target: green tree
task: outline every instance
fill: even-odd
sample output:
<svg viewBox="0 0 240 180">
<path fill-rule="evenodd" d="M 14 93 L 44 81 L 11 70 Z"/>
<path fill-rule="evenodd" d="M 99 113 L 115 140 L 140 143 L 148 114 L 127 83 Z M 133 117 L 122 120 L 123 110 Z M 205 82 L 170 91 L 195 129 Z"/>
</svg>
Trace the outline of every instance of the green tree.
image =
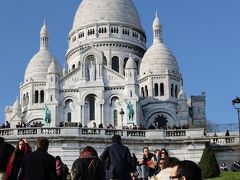
<svg viewBox="0 0 240 180">
<path fill-rule="evenodd" d="M 199 163 L 199 167 L 201 168 L 204 178 L 208 178 L 219 177 L 220 173 L 219 165 L 218 164 L 216 158 L 214 154 L 209 146 L 209 144 L 207 143 L 202 155 L 201 159 Z"/>
</svg>

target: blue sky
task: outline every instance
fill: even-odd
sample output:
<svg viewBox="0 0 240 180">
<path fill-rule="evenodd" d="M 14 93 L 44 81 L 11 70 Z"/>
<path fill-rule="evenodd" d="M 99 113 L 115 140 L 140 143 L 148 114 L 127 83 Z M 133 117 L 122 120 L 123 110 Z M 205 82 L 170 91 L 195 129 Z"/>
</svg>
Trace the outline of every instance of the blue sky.
<svg viewBox="0 0 240 180">
<path fill-rule="evenodd" d="M 143 27 L 148 37 L 147 48 L 152 44 L 152 23 L 155 15 L 155 11 L 159 11 L 159 17 L 163 27 L 163 38 L 166 45 L 172 50 L 176 57 L 183 75 L 184 81 L 184 89 L 188 97 L 192 95 L 198 95 L 202 92 L 206 92 L 206 111 L 207 119 L 216 123 L 237 123 L 237 114 L 231 105 L 231 101 L 235 96 L 240 95 L 239 71 L 240 65 L 240 0 L 235 0 L 134 0 L 140 16 Z M 67 45 L 67 36 L 71 28 L 76 10 L 80 2 L 80 0 L 0 0 L 0 49 L 1 67 L 0 76 L 1 80 L 0 97 L 0 123 L 2 123 L 4 116 L 3 112 L 6 105 L 12 105 L 19 94 L 19 83 L 23 81 L 24 73 L 28 63 L 33 55 L 38 51 L 39 45 L 39 32 L 43 23 L 43 19 L 46 19 L 50 34 L 50 49 L 62 66 L 64 64 Z"/>
</svg>

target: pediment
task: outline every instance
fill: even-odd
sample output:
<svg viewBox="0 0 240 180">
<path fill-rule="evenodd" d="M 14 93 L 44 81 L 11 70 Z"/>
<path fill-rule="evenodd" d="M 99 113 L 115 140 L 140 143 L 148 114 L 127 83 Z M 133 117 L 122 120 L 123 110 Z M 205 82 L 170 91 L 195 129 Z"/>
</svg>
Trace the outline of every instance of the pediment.
<svg viewBox="0 0 240 180">
<path fill-rule="evenodd" d="M 11 119 L 11 121 L 21 121 L 21 115 L 18 113 L 16 113 Z"/>
<path fill-rule="evenodd" d="M 71 85 L 75 84 L 76 85 L 79 81 L 80 83 L 81 76 L 81 72 L 79 68 L 75 69 L 77 70 L 71 72 L 71 73 L 68 74 L 62 79 L 61 84 L 60 86 Z"/>
<path fill-rule="evenodd" d="M 103 74 L 104 82 L 110 85 L 117 85 L 121 86 L 125 85 L 125 77 L 119 73 L 111 69 L 106 67 L 105 65 L 103 69 Z"/>
</svg>

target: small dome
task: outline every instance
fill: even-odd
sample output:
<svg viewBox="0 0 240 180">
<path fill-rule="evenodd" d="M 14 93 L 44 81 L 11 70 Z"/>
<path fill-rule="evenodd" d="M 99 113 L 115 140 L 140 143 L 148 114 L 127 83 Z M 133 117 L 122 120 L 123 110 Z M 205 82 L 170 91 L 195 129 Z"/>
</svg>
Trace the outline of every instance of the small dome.
<svg viewBox="0 0 240 180">
<path fill-rule="evenodd" d="M 18 96 L 13 106 L 13 111 L 17 112 L 21 111 L 21 106 L 19 100 Z"/>
<path fill-rule="evenodd" d="M 158 42 L 160 43 L 154 43 L 147 51 L 142 59 L 140 69 L 140 76 L 143 77 L 150 73 L 155 74 L 159 74 L 166 71 L 170 71 L 172 72 L 179 73 L 179 68 L 175 57 L 171 51 L 162 43 Z"/>
<path fill-rule="evenodd" d="M 178 99 L 185 100 L 187 99 L 185 94 L 183 90 L 183 87 L 181 85 L 180 91 L 178 95 Z"/>
<path fill-rule="evenodd" d="M 160 21 L 158 17 L 158 13 L 156 11 L 156 16 L 153 22 L 153 29 L 156 28 L 161 27 L 161 25 Z"/>
<path fill-rule="evenodd" d="M 65 76 L 67 75 L 67 71 L 65 65 L 64 66 L 62 70 L 62 75 Z"/>
<path fill-rule="evenodd" d="M 61 69 L 59 65 L 53 57 L 52 62 L 49 67 L 48 70 L 48 74 L 56 74 L 61 75 Z"/>
<path fill-rule="evenodd" d="M 131 55 L 132 54 L 130 54 L 129 58 L 126 64 L 126 67 L 124 68 L 129 69 L 137 69 L 137 68 L 136 64 Z"/>
<path fill-rule="evenodd" d="M 85 25 L 100 22 L 112 22 L 126 24 L 133 26 L 137 28 L 142 29 L 139 16 L 137 11 L 132 1 L 133 0 L 117 0 L 119 1 L 113 0 L 82 0 L 82 1 L 75 15 L 74 21 L 73 24 L 73 29 L 74 29 L 85 26 Z"/>
<path fill-rule="evenodd" d="M 28 81 L 31 79 L 35 81 L 45 81 L 48 70 L 49 67 L 52 62 L 52 60 L 53 56 L 48 49 L 41 49 L 37 54 L 33 56 L 33 57 L 30 61 L 26 69 L 25 74 L 24 80 L 27 81 Z"/>
</svg>

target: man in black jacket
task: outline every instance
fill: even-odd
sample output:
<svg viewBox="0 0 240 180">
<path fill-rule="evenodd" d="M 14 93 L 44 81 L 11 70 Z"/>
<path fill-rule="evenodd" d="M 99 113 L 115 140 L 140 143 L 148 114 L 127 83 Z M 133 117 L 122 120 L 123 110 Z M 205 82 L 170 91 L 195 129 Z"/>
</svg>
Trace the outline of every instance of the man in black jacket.
<svg viewBox="0 0 240 180">
<path fill-rule="evenodd" d="M 132 166 L 131 159 L 131 155 L 128 147 L 124 146 L 121 141 L 121 136 L 117 135 L 114 135 L 112 138 L 112 145 L 106 148 L 100 157 L 104 163 L 105 162 L 108 161 L 108 164 L 106 168 L 106 176 L 105 176 L 107 180 L 111 179 L 124 180 L 131 180 L 131 173 L 134 171 Z"/>
<path fill-rule="evenodd" d="M 49 144 L 49 142 L 47 138 L 42 137 L 37 140 L 37 150 L 25 156 L 24 161 L 23 159 L 22 167 L 19 174 L 18 180 L 23 180 L 21 179 L 28 180 L 56 180 L 56 171 L 55 158 L 47 152 Z"/>
<path fill-rule="evenodd" d="M 15 148 L 11 145 L 5 142 L 4 143 L 4 138 L 0 137 L 0 180 L 4 179 L 5 173 L 6 173 L 6 169 L 9 157 L 10 157 L 13 152 Z"/>
</svg>

